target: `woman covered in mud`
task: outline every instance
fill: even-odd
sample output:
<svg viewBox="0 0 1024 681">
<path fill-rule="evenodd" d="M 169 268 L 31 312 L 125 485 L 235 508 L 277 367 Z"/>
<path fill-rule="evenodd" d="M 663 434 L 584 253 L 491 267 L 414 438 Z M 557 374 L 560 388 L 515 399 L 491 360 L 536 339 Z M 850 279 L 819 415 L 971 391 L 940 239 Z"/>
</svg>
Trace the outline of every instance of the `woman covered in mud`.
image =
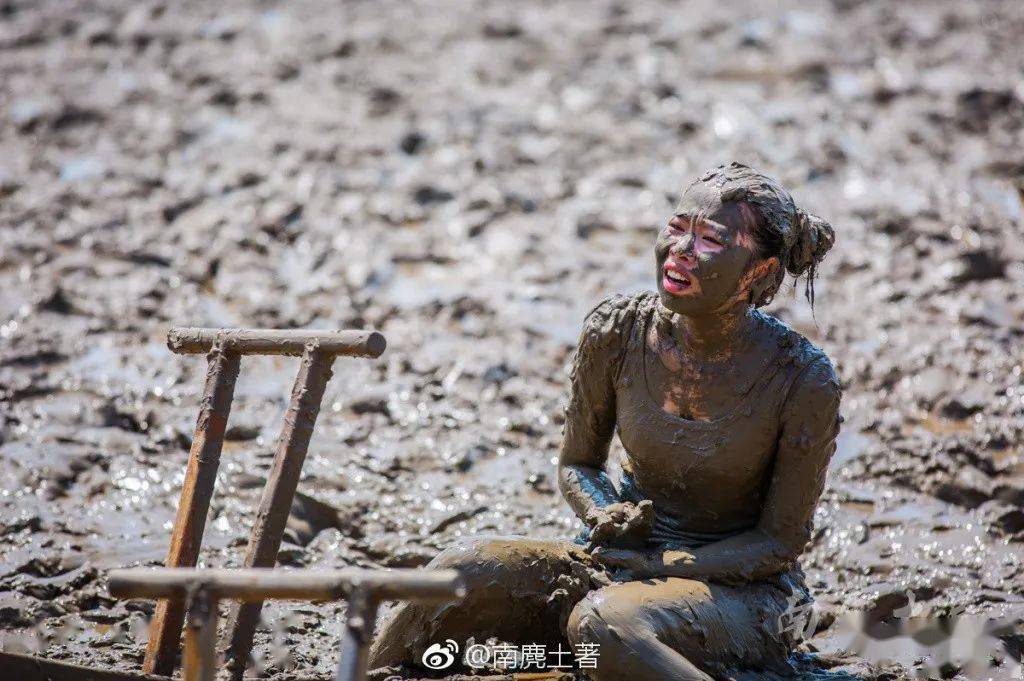
<svg viewBox="0 0 1024 681">
<path fill-rule="evenodd" d="M 441 552 L 429 567 L 461 569 L 470 591 L 462 603 L 437 606 L 402 604 L 389 613 L 373 646 L 370 666 L 415 665 L 430 643 L 494 637 L 509 644 L 596 645 L 596 667 L 588 672 L 597 681 L 739 678 L 771 678 L 791 673 L 788 659 L 801 626 L 784 626 L 810 600 L 797 559 L 810 537 L 813 516 L 838 433 L 840 388 L 830 360 L 802 336 L 759 309 L 774 297 L 787 273 L 807 276 L 807 294 L 812 303 L 815 269 L 834 241 L 830 225 L 799 208 L 777 181 L 735 162 L 708 172 L 688 188 L 655 242 L 657 292 L 607 298 L 587 316 L 574 362 L 559 469 L 561 493 L 587 527 L 575 543 L 521 538 L 479 539 Z M 606 468 L 611 439 L 616 430 L 627 455 L 615 482 Z"/>
</svg>

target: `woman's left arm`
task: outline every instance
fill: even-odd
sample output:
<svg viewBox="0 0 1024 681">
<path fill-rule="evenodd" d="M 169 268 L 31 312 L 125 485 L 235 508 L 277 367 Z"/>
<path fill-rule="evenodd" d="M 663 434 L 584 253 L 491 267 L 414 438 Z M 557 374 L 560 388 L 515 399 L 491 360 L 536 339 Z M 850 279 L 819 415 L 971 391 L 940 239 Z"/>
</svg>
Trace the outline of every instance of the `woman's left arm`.
<svg viewBox="0 0 1024 681">
<path fill-rule="evenodd" d="M 839 415 L 841 389 L 830 362 L 823 355 L 804 369 L 783 408 L 781 435 L 766 499 L 758 526 L 738 535 L 688 551 L 667 551 L 644 564 L 626 552 L 606 551 L 603 562 L 630 570 L 636 576 L 676 576 L 692 578 L 711 578 L 727 582 L 754 581 L 784 571 L 794 565 L 810 538 L 814 511 L 823 489 L 829 461 L 833 453 L 841 419 Z"/>
</svg>

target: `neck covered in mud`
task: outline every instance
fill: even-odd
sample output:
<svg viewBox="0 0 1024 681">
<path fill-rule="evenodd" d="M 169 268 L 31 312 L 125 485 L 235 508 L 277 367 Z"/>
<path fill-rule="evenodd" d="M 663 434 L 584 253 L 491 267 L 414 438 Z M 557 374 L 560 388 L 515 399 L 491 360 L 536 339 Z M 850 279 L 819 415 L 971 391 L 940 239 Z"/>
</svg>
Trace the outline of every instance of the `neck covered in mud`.
<svg viewBox="0 0 1024 681">
<path fill-rule="evenodd" d="M 733 356 L 738 348 L 743 345 L 753 331 L 754 323 L 750 315 L 751 307 L 749 303 L 744 301 L 733 301 L 712 313 L 702 314 L 686 314 L 673 312 L 660 301 L 657 302 L 658 329 L 661 335 L 670 339 L 681 352 L 693 358 L 710 360 L 727 358 Z"/>
</svg>

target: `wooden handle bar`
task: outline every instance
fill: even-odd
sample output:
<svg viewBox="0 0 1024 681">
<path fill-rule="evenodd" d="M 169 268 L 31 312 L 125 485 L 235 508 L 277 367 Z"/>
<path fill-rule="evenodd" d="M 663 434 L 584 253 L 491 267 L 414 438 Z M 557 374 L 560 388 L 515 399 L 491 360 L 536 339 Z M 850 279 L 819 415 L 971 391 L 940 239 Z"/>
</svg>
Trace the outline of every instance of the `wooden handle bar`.
<svg viewBox="0 0 1024 681">
<path fill-rule="evenodd" d="M 179 354 L 205 354 L 219 341 L 225 350 L 244 355 L 279 355 L 302 356 L 308 343 L 316 343 L 318 351 L 332 356 L 379 357 L 386 349 L 386 339 L 377 331 L 357 330 L 325 331 L 258 329 L 226 329 L 175 327 L 168 332 L 167 345 L 172 352 Z"/>
<path fill-rule="evenodd" d="M 316 600 L 333 600 L 346 597 L 356 590 L 367 591 L 369 596 L 377 600 L 406 600 L 444 602 L 461 599 L 466 594 L 462 578 L 456 570 L 429 570 L 407 569 L 378 570 L 358 569 L 288 571 L 268 568 L 222 569 L 154 568 L 113 569 L 108 575 L 109 592 L 117 598 L 183 599 L 191 589 L 203 588 L 216 598 L 249 601 L 269 599 Z"/>
</svg>

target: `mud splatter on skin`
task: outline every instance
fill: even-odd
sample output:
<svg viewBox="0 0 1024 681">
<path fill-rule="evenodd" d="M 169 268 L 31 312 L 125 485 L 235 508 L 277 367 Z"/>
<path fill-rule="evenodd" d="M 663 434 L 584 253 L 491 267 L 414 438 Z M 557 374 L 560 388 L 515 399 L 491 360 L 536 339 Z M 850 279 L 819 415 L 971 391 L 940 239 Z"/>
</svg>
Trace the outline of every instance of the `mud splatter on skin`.
<svg viewBox="0 0 1024 681">
<path fill-rule="evenodd" d="M 720 325 L 734 317 L 741 317 L 749 297 L 749 282 L 740 281 L 753 257 L 750 233 L 744 228 L 741 204 L 721 201 L 721 192 L 706 184 L 694 183 L 684 194 L 672 218 L 661 232 L 655 244 L 656 273 L 655 278 L 662 303 L 668 310 L 689 317 L 708 317 L 708 328 L 718 330 L 717 337 L 724 340 L 718 345 L 728 345 L 728 338 L 736 332 L 734 324 Z M 677 294 L 666 290 L 666 262 L 670 259 L 685 271 L 690 283 Z"/>
<path fill-rule="evenodd" d="M 731 387 L 742 382 L 742 373 L 756 371 L 749 366 L 751 340 L 756 334 L 756 322 L 749 313 L 753 287 L 758 285 L 778 267 L 778 258 L 760 259 L 754 255 L 748 204 L 721 201 L 721 192 L 712 186 L 699 182 L 690 186 L 684 194 L 672 218 L 660 234 L 655 245 L 656 279 L 660 302 L 658 313 L 659 324 L 651 325 L 648 342 L 662 366 L 645 369 L 643 376 L 654 394 L 664 395 L 663 406 L 667 411 L 691 418 L 708 419 L 712 413 L 736 399 Z M 686 279 L 683 285 L 678 285 L 670 278 L 675 272 Z"/>
</svg>

